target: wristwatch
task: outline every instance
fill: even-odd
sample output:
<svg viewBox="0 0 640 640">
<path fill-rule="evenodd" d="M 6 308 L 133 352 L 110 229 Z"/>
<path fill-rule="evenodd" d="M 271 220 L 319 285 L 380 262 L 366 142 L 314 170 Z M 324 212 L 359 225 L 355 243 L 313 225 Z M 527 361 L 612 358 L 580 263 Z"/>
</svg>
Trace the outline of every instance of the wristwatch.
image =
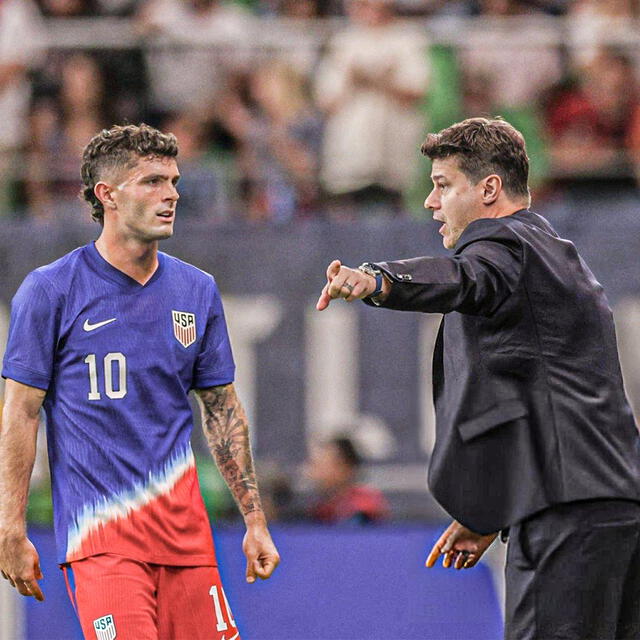
<svg viewBox="0 0 640 640">
<path fill-rule="evenodd" d="M 368 296 L 370 298 L 375 298 L 381 294 L 383 290 L 383 274 L 381 270 L 373 263 L 365 262 L 358 267 L 358 271 L 359 270 L 364 273 L 374 277 L 376 281 L 376 286 L 375 291 Z"/>
</svg>

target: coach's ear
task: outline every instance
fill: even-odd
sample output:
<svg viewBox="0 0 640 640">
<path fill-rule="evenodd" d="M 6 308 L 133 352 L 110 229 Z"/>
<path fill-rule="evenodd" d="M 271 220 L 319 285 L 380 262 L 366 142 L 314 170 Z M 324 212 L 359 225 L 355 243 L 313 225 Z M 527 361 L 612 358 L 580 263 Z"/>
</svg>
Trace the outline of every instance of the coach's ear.
<svg viewBox="0 0 640 640">
<path fill-rule="evenodd" d="M 101 181 L 95 185 L 94 190 L 95 195 L 105 208 L 113 209 L 118 208 L 113 198 L 113 187 L 105 182 Z"/>
<path fill-rule="evenodd" d="M 484 205 L 493 205 L 498 198 L 503 188 L 501 177 L 496 174 L 492 174 L 483 179 L 482 183 L 482 200 Z"/>
</svg>

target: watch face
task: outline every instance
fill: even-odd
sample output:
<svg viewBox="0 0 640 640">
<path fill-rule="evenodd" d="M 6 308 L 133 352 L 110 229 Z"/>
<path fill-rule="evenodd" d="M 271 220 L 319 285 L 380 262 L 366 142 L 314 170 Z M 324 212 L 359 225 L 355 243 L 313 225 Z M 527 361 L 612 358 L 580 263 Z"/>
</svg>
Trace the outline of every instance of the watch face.
<svg viewBox="0 0 640 640">
<path fill-rule="evenodd" d="M 381 271 L 374 265 L 370 263 L 364 263 L 357 268 L 362 271 L 370 275 L 375 276 L 381 275 Z"/>
</svg>

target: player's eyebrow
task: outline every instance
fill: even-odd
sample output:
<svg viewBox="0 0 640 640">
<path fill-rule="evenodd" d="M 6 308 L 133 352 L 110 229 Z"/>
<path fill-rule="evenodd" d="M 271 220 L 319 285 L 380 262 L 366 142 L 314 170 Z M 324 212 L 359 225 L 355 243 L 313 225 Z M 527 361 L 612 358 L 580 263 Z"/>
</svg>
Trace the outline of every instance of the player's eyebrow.
<svg viewBox="0 0 640 640">
<path fill-rule="evenodd" d="M 171 176 L 165 173 L 155 173 L 153 174 L 149 174 L 142 177 L 141 180 L 144 182 L 160 179 L 161 180 L 170 180 L 174 185 L 178 182 L 180 178 L 180 174 L 175 174 Z"/>
<path fill-rule="evenodd" d="M 441 179 L 445 179 L 445 176 L 441 174 L 435 174 L 431 176 L 431 180 L 434 182 Z"/>
</svg>

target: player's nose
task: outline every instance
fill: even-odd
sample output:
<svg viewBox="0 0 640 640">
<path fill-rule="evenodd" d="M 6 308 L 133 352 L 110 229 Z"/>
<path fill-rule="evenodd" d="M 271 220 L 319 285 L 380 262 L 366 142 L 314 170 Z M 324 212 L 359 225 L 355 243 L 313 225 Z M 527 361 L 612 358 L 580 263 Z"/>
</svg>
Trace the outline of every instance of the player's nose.
<svg viewBox="0 0 640 640">
<path fill-rule="evenodd" d="M 171 200 L 176 201 L 178 200 L 180 196 L 178 191 L 176 185 L 172 184 L 170 184 L 169 189 L 168 188 L 166 199 L 170 199 Z"/>
</svg>

